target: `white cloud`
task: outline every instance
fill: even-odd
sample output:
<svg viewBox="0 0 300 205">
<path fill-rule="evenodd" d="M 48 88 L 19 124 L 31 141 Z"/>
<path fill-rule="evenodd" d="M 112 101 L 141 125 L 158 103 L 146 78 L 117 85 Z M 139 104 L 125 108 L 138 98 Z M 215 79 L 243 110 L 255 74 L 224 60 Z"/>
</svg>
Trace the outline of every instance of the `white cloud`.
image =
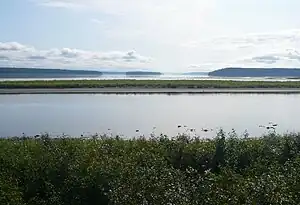
<svg viewBox="0 0 300 205">
<path fill-rule="evenodd" d="M 260 47 L 265 46 L 274 47 L 285 46 L 288 44 L 292 46 L 300 45 L 300 29 L 293 29 L 295 30 L 290 30 L 268 33 L 252 33 L 243 35 L 235 36 L 220 36 L 209 39 L 201 40 L 203 41 L 194 40 L 190 40 L 186 42 L 181 43 L 181 47 L 197 48 L 202 47 L 208 48 L 207 47 L 215 46 L 214 49 L 239 49 L 255 47 L 260 46 Z"/>
<path fill-rule="evenodd" d="M 21 44 L 16 42 L 10 42 L 4 43 L 0 42 L 0 51 L 26 51 L 33 50 L 33 47 L 31 47 L 24 45 Z"/>
<path fill-rule="evenodd" d="M 84 55 L 84 51 L 82 51 L 75 49 L 66 48 L 62 48 L 59 52 L 59 55 L 66 58 L 76 58 L 80 56 L 80 55 Z"/>
<path fill-rule="evenodd" d="M 276 56 L 272 55 L 266 55 L 262 56 L 257 56 L 252 58 L 251 60 L 253 60 L 255 62 L 269 64 L 273 64 L 280 60 L 280 58 Z"/>
<path fill-rule="evenodd" d="M 109 34 L 116 38 L 123 39 L 127 38 L 132 33 L 136 36 L 136 32 L 144 34 L 141 38 L 154 41 L 158 41 L 162 43 L 175 43 L 182 38 L 187 39 L 193 36 L 198 36 L 199 33 L 203 32 L 203 26 L 205 22 L 206 16 L 208 16 L 215 5 L 215 0 L 163 0 L 165 1 L 157 0 L 103 0 L 35 0 L 36 3 L 43 6 L 68 9 L 83 12 L 97 14 L 97 17 L 91 19 L 92 22 L 97 23 L 107 23 L 101 19 L 101 17 L 106 16 L 109 22 L 113 19 L 114 22 L 109 23 Z M 126 32 L 126 36 L 122 35 Z"/>
<path fill-rule="evenodd" d="M 246 67 L 287 67 L 300 68 L 300 30 L 294 29 L 296 30 L 291 30 L 269 33 L 260 33 L 237 36 L 222 36 L 204 40 L 201 41 L 191 40 L 185 43 L 180 43 L 180 48 L 189 54 L 187 61 L 193 62 L 192 63 L 199 66 L 199 70 L 203 70 L 205 68 L 210 67 L 210 70 L 231 66 Z"/>
<path fill-rule="evenodd" d="M 155 9 L 155 11 L 173 11 L 177 12 L 180 10 L 187 11 L 183 8 L 190 7 L 188 8 L 198 7 L 191 10 L 191 12 L 195 12 L 196 8 L 200 12 L 215 4 L 213 0 L 189 0 L 185 1 L 179 0 L 167 0 L 163 1 L 157 0 L 139 1 L 133 0 L 88 0 L 32 0 L 40 5 L 44 6 L 65 8 L 72 9 L 77 8 L 75 9 L 90 10 L 97 10 L 106 13 L 115 14 L 119 14 L 132 13 L 132 12 L 141 14 L 145 12 L 150 13 L 154 11 L 150 9 Z"/>
<path fill-rule="evenodd" d="M 189 65 L 186 71 L 189 72 L 205 71 L 210 70 L 206 68 L 213 66 L 211 65 L 213 64 L 203 64 L 199 65 L 195 64 L 190 64 L 192 65 Z M 216 66 L 215 64 L 214 66 Z"/>
<path fill-rule="evenodd" d="M 257 56 L 253 57 L 250 59 L 246 59 L 243 61 L 250 63 L 269 64 L 272 66 L 280 64 L 285 64 L 287 65 L 292 64 L 296 65 L 296 64 L 300 65 L 300 53 L 296 50 L 290 49 L 286 49 L 286 50 L 280 53 L 272 53 L 265 55 L 261 56 Z"/>
<path fill-rule="evenodd" d="M 45 60 L 48 59 L 44 56 L 38 55 L 30 55 L 32 56 L 28 56 L 28 60 Z"/>
<path fill-rule="evenodd" d="M 298 50 L 287 49 L 286 51 L 289 53 L 285 56 L 289 59 L 292 60 L 296 60 L 300 62 L 300 52 L 296 51 Z"/>
<path fill-rule="evenodd" d="M 149 68 L 152 59 L 148 57 L 143 56 L 134 51 L 117 51 L 107 52 L 89 51 L 69 48 L 53 49 L 46 50 L 30 49 L 27 48 L 33 48 L 17 43 L 0 43 L 0 65 L 3 66 L 13 65 L 17 66 L 48 67 L 54 67 L 61 68 L 59 67 L 86 68 L 106 68 L 110 67 L 119 68 Z"/>
<path fill-rule="evenodd" d="M 133 49 L 155 58 L 155 62 L 150 64 L 157 69 L 164 71 L 211 70 L 229 66 L 239 66 L 248 67 L 252 66 L 267 67 L 300 67 L 299 56 L 295 51 L 300 51 L 300 29 L 288 30 L 279 30 L 300 27 L 295 18 L 291 18 L 293 13 L 288 15 L 283 12 L 275 16 L 282 7 L 271 7 L 275 4 L 270 1 L 259 4 L 259 9 L 254 1 L 248 0 L 238 4 L 236 0 L 228 2 L 228 6 L 223 2 L 215 0 L 105 0 L 28 0 L 49 9 L 68 9 L 72 15 L 82 18 L 81 20 L 94 25 L 86 25 L 86 35 L 82 34 L 82 39 L 87 39 L 85 46 L 94 49 L 93 41 L 97 45 L 102 44 L 105 50 L 117 49 L 122 50 Z M 40 50 L 31 57 L 31 61 L 54 61 L 59 62 L 63 65 L 74 64 L 74 59 L 78 59 L 86 65 L 90 66 L 98 63 L 112 66 L 125 65 L 149 65 L 149 59 L 131 51 L 119 52 L 93 52 L 80 50 L 76 45 L 83 44 L 76 42 L 78 36 L 74 33 L 73 43 L 79 49 L 55 49 L 44 51 Z M 287 49 L 293 51 L 290 55 Z M 24 58 L 20 53 L 19 58 Z M 274 32 L 277 28 L 279 32 Z M 257 11 L 256 15 L 252 15 Z"/>
<path fill-rule="evenodd" d="M 74 1 L 74 2 L 66 0 L 65 1 L 53 0 L 38 1 L 40 0 L 36 1 L 37 2 L 41 5 L 43 6 L 52 7 L 62 8 L 75 9 L 80 9 L 84 8 L 84 5 L 82 4 L 78 4 L 81 2 L 78 2 Z"/>
<path fill-rule="evenodd" d="M 0 61 L 8 61 L 9 59 L 9 57 L 2 55 L 0 55 Z"/>
<path fill-rule="evenodd" d="M 89 20 L 91 21 L 91 22 L 99 25 L 103 25 L 104 23 L 104 21 L 102 21 L 96 18 L 93 18 Z"/>
</svg>

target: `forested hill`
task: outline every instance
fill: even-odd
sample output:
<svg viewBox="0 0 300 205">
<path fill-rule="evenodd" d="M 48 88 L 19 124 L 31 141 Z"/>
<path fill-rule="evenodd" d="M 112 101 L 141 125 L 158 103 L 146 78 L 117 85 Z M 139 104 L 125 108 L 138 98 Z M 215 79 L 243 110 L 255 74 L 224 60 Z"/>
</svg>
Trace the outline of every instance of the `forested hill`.
<svg viewBox="0 0 300 205">
<path fill-rule="evenodd" d="M 209 76 L 226 77 L 300 77 L 300 69 L 294 68 L 223 68 L 225 69 L 221 69 L 213 71 L 209 73 Z"/>
<path fill-rule="evenodd" d="M 48 69 L 28 68 L 7 68 L 3 67 L 1 68 L 0 69 L 0 78 L 54 78 L 75 77 L 92 77 L 101 76 L 102 74 L 103 73 L 97 71 L 77 70 L 56 69 Z"/>
</svg>

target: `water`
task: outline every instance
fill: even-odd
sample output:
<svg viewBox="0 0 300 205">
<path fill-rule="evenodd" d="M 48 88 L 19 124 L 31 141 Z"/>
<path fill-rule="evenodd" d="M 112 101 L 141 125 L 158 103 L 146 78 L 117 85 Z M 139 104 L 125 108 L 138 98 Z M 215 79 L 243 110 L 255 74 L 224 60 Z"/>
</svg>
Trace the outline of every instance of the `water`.
<svg viewBox="0 0 300 205">
<path fill-rule="evenodd" d="M 148 136 L 153 132 L 157 135 L 161 133 L 172 135 L 185 132 L 186 127 L 178 128 L 177 125 L 185 125 L 189 128 L 196 128 L 196 134 L 202 137 L 210 137 L 214 136 L 216 131 L 221 127 L 228 133 L 234 127 L 238 134 L 242 134 L 247 128 L 249 134 L 259 136 L 267 131 L 263 128 L 259 128 L 259 125 L 267 125 L 270 121 L 278 124 L 277 132 L 282 133 L 300 131 L 300 124 L 299 120 L 300 112 L 300 95 L 247 94 L 185 95 L 102 95 L 78 94 L 60 95 L 49 94 L 45 95 L 0 95 L 0 136 L 4 137 L 9 136 L 20 136 L 23 132 L 27 135 L 32 135 L 47 132 L 53 135 L 69 134 L 74 136 L 87 135 L 98 133 L 102 133 L 123 135 L 129 137 L 134 137 L 144 134 Z M 214 131 L 206 133 L 200 130 L 203 128 L 208 129 L 214 129 Z M 138 128 L 139 132 L 135 132 Z"/>
<path fill-rule="evenodd" d="M 259 77 L 239 77 L 234 78 L 220 77 L 213 77 L 206 75 L 189 75 L 169 74 L 163 74 L 165 75 L 155 76 L 144 76 L 138 77 L 122 75 L 103 75 L 99 77 L 85 77 L 63 78 L 0 78 L 0 81 L 22 81 L 43 80 L 126 80 L 179 80 L 225 80 L 246 81 L 299 81 L 300 79 L 279 78 Z"/>
</svg>

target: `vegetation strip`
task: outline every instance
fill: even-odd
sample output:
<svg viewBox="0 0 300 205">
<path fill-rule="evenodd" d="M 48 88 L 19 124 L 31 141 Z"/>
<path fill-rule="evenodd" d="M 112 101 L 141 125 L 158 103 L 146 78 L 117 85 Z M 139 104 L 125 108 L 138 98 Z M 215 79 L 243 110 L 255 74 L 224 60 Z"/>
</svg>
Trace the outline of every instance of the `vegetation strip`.
<svg viewBox="0 0 300 205">
<path fill-rule="evenodd" d="M 265 89 L 257 88 L 244 88 L 240 89 L 236 88 L 225 88 L 221 89 L 209 88 L 211 89 L 189 88 L 35 88 L 25 89 L 16 88 L 12 89 L 0 89 L 0 95 L 7 94 L 167 94 L 171 95 L 182 94 L 300 94 L 300 88 L 263 88 Z"/>
<path fill-rule="evenodd" d="M 48 81 L 38 80 L 36 81 L 0 81 L 0 89 L 20 89 L 53 88 L 118 88 L 174 88 L 205 89 L 209 89 L 216 88 L 214 89 L 253 88 L 300 88 L 300 81 L 287 81 L 283 82 L 279 81 L 252 81 L 212 80 L 54 80 Z"/>
<path fill-rule="evenodd" d="M 234 131 L 228 135 L 220 131 L 215 139 L 207 140 L 181 135 L 171 138 L 165 136 L 127 140 L 117 137 L 113 138 L 93 136 L 92 138 L 49 138 L 47 135 L 43 136 L 0 139 L 0 204 L 33 205 L 65 205 L 73 204 L 77 205 L 108 204 L 124 205 L 151 204 L 163 204 L 186 205 L 203 204 L 207 205 L 224 204 L 238 205 L 243 204 L 299 204 L 300 198 L 300 134 L 278 135 L 274 133 L 258 138 L 249 138 L 247 134 L 238 138 Z"/>
</svg>

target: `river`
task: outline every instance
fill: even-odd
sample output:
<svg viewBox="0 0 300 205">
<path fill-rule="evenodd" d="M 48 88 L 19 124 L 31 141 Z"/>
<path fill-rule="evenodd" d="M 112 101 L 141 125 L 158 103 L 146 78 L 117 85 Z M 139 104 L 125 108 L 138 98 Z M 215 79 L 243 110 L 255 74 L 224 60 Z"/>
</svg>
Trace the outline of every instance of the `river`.
<svg viewBox="0 0 300 205">
<path fill-rule="evenodd" d="M 113 135 L 120 135 L 126 137 L 136 137 L 142 135 L 148 136 L 152 133 L 158 135 L 162 133 L 173 136 L 179 133 L 186 133 L 203 137 L 213 137 L 217 131 L 222 128 L 229 133 L 233 127 L 240 136 L 246 130 L 252 136 L 260 136 L 264 133 L 271 132 L 258 126 L 260 125 L 268 126 L 269 122 L 277 125 L 276 132 L 281 133 L 300 131 L 300 95 L 295 94 L 234 94 L 162 95 L 157 94 L 149 95 L 115 95 L 93 94 L 71 94 L 67 95 L 57 94 L 39 94 L 29 95 L 0 95 L 0 136 L 5 137 L 9 136 L 34 135 L 46 132 L 53 136 L 65 134 L 76 136 L 82 135 L 87 136 L 95 133 Z M 201 131 L 208 128 L 208 132 Z M 192 132 L 188 129 L 196 129 Z"/>
<path fill-rule="evenodd" d="M 214 77 L 206 75 L 192 75 L 170 74 L 165 74 L 158 76 L 137 76 L 115 75 L 106 75 L 106 74 L 101 76 L 95 77 L 79 77 L 57 78 L 0 78 L 0 81 L 24 81 L 45 80 L 224 80 L 245 81 L 299 81 L 300 79 L 285 78 L 267 77 L 230 77 L 232 78 L 226 77 Z"/>
</svg>

